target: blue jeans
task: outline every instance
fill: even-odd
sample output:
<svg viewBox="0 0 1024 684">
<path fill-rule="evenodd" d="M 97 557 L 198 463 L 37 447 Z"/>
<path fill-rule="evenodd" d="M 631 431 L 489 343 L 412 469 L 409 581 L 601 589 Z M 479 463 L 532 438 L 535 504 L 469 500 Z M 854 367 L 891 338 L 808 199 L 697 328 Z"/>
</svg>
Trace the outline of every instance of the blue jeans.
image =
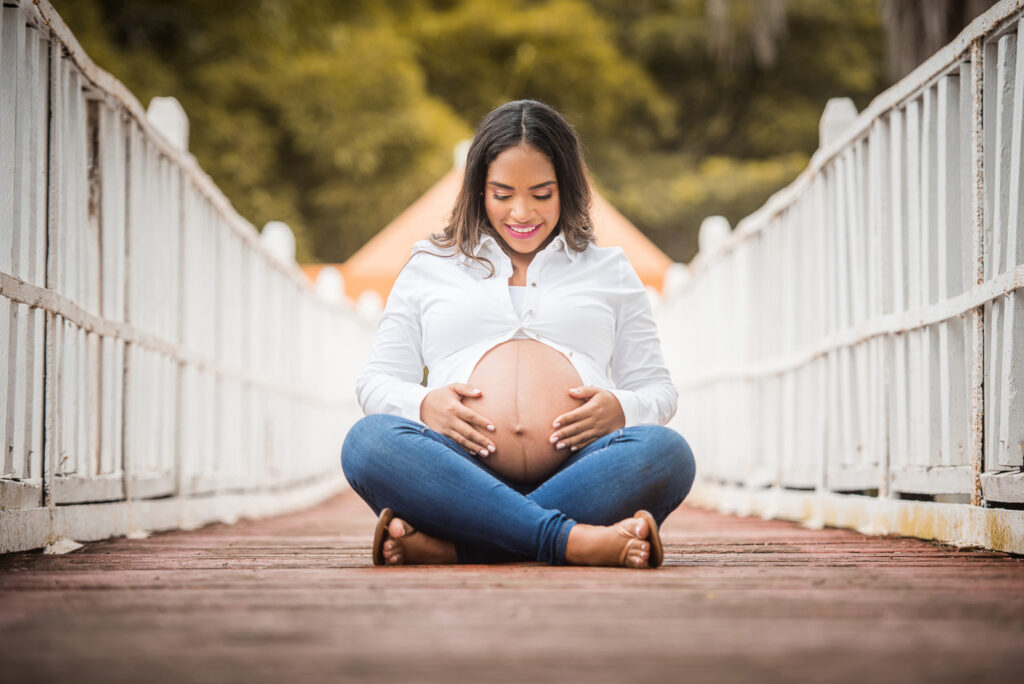
<svg viewBox="0 0 1024 684">
<path fill-rule="evenodd" d="M 363 417 L 348 433 L 341 452 L 342 468 L 351 486 L 377 514 L 387 506 L 418 530 L 455 544 L 459 563 L 487 563 L 532 559 L 553 564 L 564 564 L 568 533 L 576 523 L 608 525 L 632 516 L 639 508 L 650 511 L 659 524 L 685 499 L 695 477 L 695 462 L 687 442 L 675 431 L 658 425 L 643 425 L 624 428 L 603 436 L 569 458 L 559 470 L 540 484 L 524 486 L 506 482 L 449 438 L 417 422 L 391 415 L 379 414 Z"/>
</svg>

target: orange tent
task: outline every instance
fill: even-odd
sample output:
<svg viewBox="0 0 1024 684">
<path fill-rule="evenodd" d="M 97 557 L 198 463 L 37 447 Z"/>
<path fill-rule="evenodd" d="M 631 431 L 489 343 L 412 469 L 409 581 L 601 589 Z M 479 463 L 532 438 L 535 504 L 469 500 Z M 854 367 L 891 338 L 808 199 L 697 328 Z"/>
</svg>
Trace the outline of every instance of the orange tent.
<svg viewBox="0 0 1024 684">
<path fill-rule="evenodd" d="M 462 168 L 453 168 L 387 226 L 370 240 L 346 262 L 336 266 L 343 276 L 346 296 L 355 301 L 364 291 L 376 291 L 384 302 L 398 274 L 405 263 L 414 244 L 431 233 L 440 231 L 453 206 L 462 178 Z M 666 270 L 673 261 L 646 237 L 593 188 L 592 218 L 594 222 L 596 241 L 599 246 L 618 246 L 622 248 L 644 284 L 660 291 Z M 328 264 L 302 266 L 307 276 L 314 281 L 319 271 Z"/>
</svg>

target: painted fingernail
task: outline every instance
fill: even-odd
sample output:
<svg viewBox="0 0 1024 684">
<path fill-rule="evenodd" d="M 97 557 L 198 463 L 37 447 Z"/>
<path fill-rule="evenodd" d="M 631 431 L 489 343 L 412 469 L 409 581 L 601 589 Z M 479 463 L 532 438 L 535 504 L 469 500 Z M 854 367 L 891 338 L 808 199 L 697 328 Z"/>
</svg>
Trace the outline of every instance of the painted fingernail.
<svg viewBox="0 0 1024 684">
<path fill-rule="evenodd" d="M 479 451 L 480 455 L 485 457 L 489 455 L 490 452 L 486 449 L 482 449 Z"/>
<path fill-rule="evenodd" d="M 549 440 L 552 443 L 554 443 L 558 440 L 558 436 L 556 435 L 552 435 Z"/>
<path fill-rule="evenodd" d="M 487 429 L 492 432 L 495 431 L 495 427 L 492 425 L 487 425 Z"/>
<path fill-rule="evenodd" d="M 473 393 L 480 393 L 480 390 L 476 388 L 475 388 L 470 391 Z"/>
<path fill-rule="evenodd" d="M 577 450 L 577 446 L 572 446 L 570 449 L 570 451 L 575 452 Z"/>
<path fill-rule="evenodd" d="M 641 534 L 641 524 L 639 523 L 637 523 L 636 530 L 636 535 L 639 537 Z"/>
<path fill-rule="evenodd" d="M 559 428 L 561 424 L 559 423 L 561 422 L 554 422 L 553 425 L 554 428 Z"/>
<path fill-rule="evenodd" d="M 494 453 L 496 450 L 496 449 L 495 445 L 491 444 L 490 443 L 487 447 L 487 448 L 490 453 Z"/>
<path fill-rule="evenodd" d="M 560 442 L 556 445 L 556 449 L 562 449 L 565 447 L 565 443 L 564 442 Z"/>
</svg>

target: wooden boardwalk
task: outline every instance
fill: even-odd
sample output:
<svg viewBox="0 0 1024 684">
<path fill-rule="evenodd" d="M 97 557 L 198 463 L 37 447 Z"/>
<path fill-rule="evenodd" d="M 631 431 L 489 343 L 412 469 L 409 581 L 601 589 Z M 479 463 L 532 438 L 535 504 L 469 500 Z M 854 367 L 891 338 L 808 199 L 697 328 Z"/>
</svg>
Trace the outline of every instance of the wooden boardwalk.
<svg viewBox="0 0 1024 684">
<path fill-rule="evenodd" d="M 1024 561 L 1004 554 L 953 548 L 910 539 L 865 536 L 842 530 L 808 530 L 788 523 L 733 517 L 683 507 L 665 524 L 666 568 L 652 572 L 582 568 L 551 568 L 534 564 L 496 566 L 373 568 L 368 555 L 373 516 L 350 491 L 310 511 L 279 518 L 156 535 L 144 540 L 114 539 L 60 557 L 28 552 L 0 557 L 0 680 L 100 682 L 455 681 L 652 682 L 701 681 L 1017 681 L 1024 668 Z"/>
</svg>

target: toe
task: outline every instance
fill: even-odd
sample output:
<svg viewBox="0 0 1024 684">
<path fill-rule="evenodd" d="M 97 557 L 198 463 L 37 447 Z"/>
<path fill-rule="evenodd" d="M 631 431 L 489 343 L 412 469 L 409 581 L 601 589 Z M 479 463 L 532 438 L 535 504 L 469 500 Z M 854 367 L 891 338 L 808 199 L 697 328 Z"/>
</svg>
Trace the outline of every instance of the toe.
<svg viewBox="0 0 1024 684">
<path fill-rule="evenodd" d="M 403 519 L 395 518 L 389 523 L 388 532 L 390 536 L 397 539 L 410 533 L 414 530 Z"/>
<path fill-rule="evenodd" d="M 646 539 L 650 532 L 648 524 L 646 520 L 642 518 L 634 518 L 635 527 L 634 527 L 637 538 L 642 539 Z"/>
</svg>

